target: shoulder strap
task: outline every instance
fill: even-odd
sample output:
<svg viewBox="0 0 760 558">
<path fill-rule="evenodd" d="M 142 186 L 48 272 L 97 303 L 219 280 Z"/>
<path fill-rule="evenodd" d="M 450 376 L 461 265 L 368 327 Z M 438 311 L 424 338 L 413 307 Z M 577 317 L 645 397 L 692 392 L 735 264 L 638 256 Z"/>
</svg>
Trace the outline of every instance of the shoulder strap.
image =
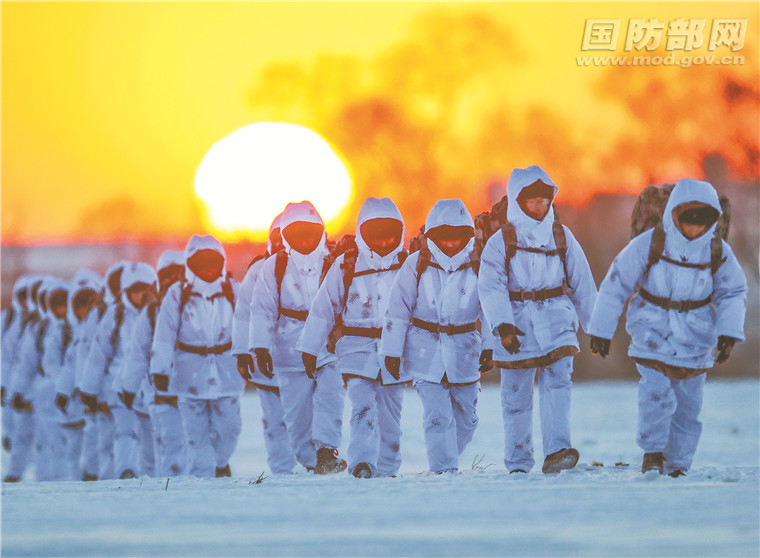
<svg viewBox="0 0 760 558">
<path fill-rule="evenodd" d="M 50 321 L 46 318 L 41 320 L 39 324 L 39 328 L 37 333 L 36 344 L 37 351 L 42 354 L 43 348 L 42 342 L 48 326 Z"/>
<path fill-rule="evenodd" d="M 711 254 L 710 265 L 711 273 L 715 274 L 721 266 L 724 261 L 723 254 L 722 239 L 718 233 L 717 228 L 711 240 Z"/>
<path fill-rule="evenodd" d="M 409 256 L 409 252 L 408 252 L 404 249 L 402 249 L 397 255 L 397 257 L 399 265 L 403 265 L 403 264 Z"/>
<path fill-rule="evenodd" d="M 646 274 L 650 271 L 651 267 L 657 263 L 661 259 L 665 246 L 665 232 L 661 222 L 654 227 L 646 266 L 644 273 Z"/>
<path fill-rule="evenodd" d="M 222 284 L 222 292 L 225 298 L 229 301 L 230 305 L 234 308 L 234 290 L 232 286 L 231 280 L 228 275 L 225 280 Z"/>
<path fill-rule="evenodd" d="M 343 271 L 343 280 L 345 296 L 348 297 L 348 291 L 352 283 L 354 276 L 356 263 L 358 256 L 358 248 L 352 248 L 344 252 L 344 260 L 340 267 Z"/>
<path fill-rule="evenodd" d="M 276 256 L 275 267 L 275 278 L 277 287 L 278 295 L 278 307 L 280 306 L 281 292 L 281 287 L 284 277 L 285 272 L 287 267 L 287 261 L 288 257 L 287 253 L 284 249 L 277 252 Z"/>
<path fill-rule="evenodd" d="M 516 230 L 513 224 L 508 221 L 507 220 L 501 228 L 503 239 L 504 239 L 506 256 L 505 263 L 505 268 L 507 276 L 509 276 L 510 266 L 510 261 L 515 254 L 517 249 L 517 241 Z"/>
<path fill-rule="evenodd" d="M 566 285 L 569 286 L 570 282 L 567 266 L 567 241 L 565 232 L 557 211 L 555 206 L 554 211 L 553 234 L 557 251 L 562 263 L 564 272 Z"/>
<path fill-rule="evenodd" d="M 111 335 L 110 342 L 113 349 L 115 352 L 117 347 L 119 336 L 120 331 L 124 316 L 124 312 L 125 308 L 123 303 L 119 302 L 116 307 L 115 316 L 115 323 L 114 328 Z"/>
<path fill-rule="evenodd" d="M 147 310 L 149 320 L 152 330 L 155 331 L 156 322 L 158 307 L 158 302 L 154 300 L 149 303 Z"/>
<path fill-rule="evenodd" d="M 2 329 L 4 333 L 7 329 L 8 329 L 14 317 L 15 311 L 15 309 L 11 306 L 10 306 L 6 315 L 6 319 Z"/>
<path fill-rule="evenodd" d="M 71 324 L 67 321 L 65 321 L 62 326 L 62 337 L 61 354 L 63 358 L 67 349 L 72 340 L 72 329 Z"/>
<path fill-rule="evenodd" d="M 417 283 L 418 289 L 422 274 L 426 271 L 425 270 L 430 266 L 431 253 L 429 249 L 425 243 L 419 250 L 419 258 L 417 262 L 416 268 L 417 276 Z"/>
</svg>

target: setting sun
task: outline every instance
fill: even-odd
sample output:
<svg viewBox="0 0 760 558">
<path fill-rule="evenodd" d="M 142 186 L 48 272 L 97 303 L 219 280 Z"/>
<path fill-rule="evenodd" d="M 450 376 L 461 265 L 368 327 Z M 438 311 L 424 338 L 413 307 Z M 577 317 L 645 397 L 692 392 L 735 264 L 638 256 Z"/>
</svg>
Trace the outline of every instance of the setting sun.
<svg viewBox="0 0 760 558">
<path fill-rule="evenodd" d="M 249 125 L 237 130 L 214 144 L 202 160 L 195 177 L 195 192 L 203 206 L 203 218 L 207 227 L 223 238 L 250 237 L 260 239 L 266 238 L 270 222 L 288 202 L 308 199 L 315 205 L 327 224 L 336 219 L 351 201 L 352 187 L 350 175 L 342 160 L 320 134 L 301 126 L 284 123 L 261 122 Z"/>
</svg>

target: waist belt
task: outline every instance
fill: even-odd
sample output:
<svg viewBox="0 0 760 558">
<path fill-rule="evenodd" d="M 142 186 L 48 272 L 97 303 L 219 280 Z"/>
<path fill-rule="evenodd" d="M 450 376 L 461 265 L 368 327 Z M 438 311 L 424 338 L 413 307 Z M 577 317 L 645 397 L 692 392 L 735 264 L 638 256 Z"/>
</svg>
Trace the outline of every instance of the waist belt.
<svg viewBox="0 0 760 558">
<path fill-rule="evenodd" d="M 642 286 L 637 286 L 636 291 L 643 300 L 667 310 L 676 310 L 680 312 L 684 312 L 702 307 L 711 303 L 712 297 L 710 296 L 700 300 L 674 300 L 667 298 L 657 296 L 647 291 Z"/>
<path fill-rule="evenodd" d="M 412 317 L 411 324 L 414 326 L 432 333 L 443 333 L 451 335 L 466 333 L 476 331 L 477 327 L 477 322 L 473 322 L 465 324 L 457 325 L 452 324 L 442 325 Z"/>
<path fill-rule="evenodd" d="M 210 347 L 189 345 L 179 341 L 178 341 L 174 347 L 185 352 L 206 356 L 213 354 L 218 355 L 226 352 L 230 350 L 232 346 L 231 341 L 224 344 Z"/>
<path fill-rule="evenodd" d="M 161 404 L 170 405 L 174 407 L 178 407 L 178 396 L 172 396 L 155 394 L 154 399 L 154 404 L 160 405 Z"/>
<path fill-rule="evenodd" d="M 342 334 L 348 336 L 354 336 L 365 337 L 375 339 L 380 339 L 382 334 L 382 328 L 378 327 L 352 327 L 344 326 L 342 329 Z"/>
<path fill-rule="evenodd" d="M 284 316 L 301 321 L 306 321 L 309 314 L 309 310 L 295 310 L 282 307 L 278 308 L 280 315 Z"/>
<path fill-rule="evenodd" d="M 510 301 L 520 301 L 520 302 L 528 300 L 537 301 L 541 301 L 562 296 L 565 294 L 564 287 L 559 285 L 558 287 L 547 289 L 543 289 L 531 291 L 509 291 L 509 295 Z"/>
</svg>

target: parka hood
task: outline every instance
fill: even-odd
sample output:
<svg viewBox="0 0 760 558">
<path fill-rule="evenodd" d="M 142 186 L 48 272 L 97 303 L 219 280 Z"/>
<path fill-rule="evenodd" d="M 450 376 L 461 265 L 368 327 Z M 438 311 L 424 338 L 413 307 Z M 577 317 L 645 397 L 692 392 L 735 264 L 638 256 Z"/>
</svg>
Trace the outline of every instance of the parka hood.
<svg viewBox="0 0 760 558">
<path fill-rule="evenodd" d="M 70 282 L 55 278 L 50 278 L 45 283 L 45 290 L 47 298 L 46 311 L 46 316 L 54 321 L 63 321 L 67 318 L 58 319 L 53 312 L 50 302 L 50 299 L 53 294 L 58 291 L 64 291 L 67 295 L 67 316 L 69 306 L 70 292 L 72 286 Z"/>
<path fill-rule="evenodd" d="M 110 280 L 112 275 L 121 271 L 128 262 L 123 260 L 122 260 L 109 267 L 105 275 L 104 286 L 104 295 L 103 299 L 106 304 L 112 304 L 116 302 L 121 293 L 114 294 L 109 286 Z"/>
<path fill-rule="evenodd" d="M 398 208 L 392 200 L 386 197 L 382 198 L 369 197 L 364 203 L 359 213 L 357 221 L 356 238 L 356 243 L 360 252 L 366 255 L 373 263 L 376 259 L 378 264 L 383 266 L 387 262 L 395 262 L 397 258 L 397 254 L 403 250 L 404 226 L 404 221 Z M 382 257 L 371 249 L 363 237 L 361 231 L 361 226 L 369 220 L 383 218 L 393 219 L 400 222 L 402 227 L 402 231 L 399 245 L 392 252 Z"/>
<path fill-rule="evenodd" d="M 227 279 L 226 264 L 227 266 L 226 254 L 220 241 L 210 235 L 193 235 L 189 240 L 184 252 L 185 258 L 184 264 L 185 268 L 185 277 L 187 282 L 193 285 L 193 289 L 204 296 L 211 296 L 221 290 L 223 282 Z M 193 255 L 202 250 L 212 250 L 223 256 L 224 262 L 221 276 L 209 283 L 199 278 L 195 275 L 187 264 L 187 262 Z"/>
<path fill-rule="evenodd" d="M 554 188 L 554 196 L 556 196 L 558 189 L 546 172 L 540 166 L 532 165 L 526 168 L 515 168 L 509 178 L 507 188 L 508 205 L 507 210 L 507 220 L 513 224 L 520 235 L 524 236 L 528 243 L 532 245 L 545 246 L 553 236 L 552 231 L 554 220 L 554 209 L 551 205 L 545 218 L 540 222 L 528 216 L 522 209 L 517 200 L 522 190 L 539 180 L 544 183 Z"/>
<path fill-rule="evenodd" d="M 74 298 L 81 292 L 88 289 L 98 293 L 103 285 L 103 280 L 97 273 L 91 270 L 83 268 L 77 271 L 71 282 L 68 301 L 68 315 L 70 323 L 76 323 L 78 320 L 74 312 L 73 303 Z"/>
<path fill-rule="evenodd" d="M 121 293 L 121 298 L 124 305 L 139 311 L 131 302 L 127 294 L 127 290 L 131 287 L 139 283 L 145 283 L 156 287 L 158 280 L 156 273 L 149 264 L 141 262 L 131 262 L 124 267 L 121 284 L 122 288 Z"/>
<path fill-rule="evenodd" d="M 275 217 L 270 225 L 267 243 L 267 253 L 272 256 L 273 252 L 273 249 L 271 240 L 271 236 L 272 232 L 276 229 L 282 229 L 280 224 L 283 213 L 282 212 Z"/>
<path fill-rule="evenodd" d="M 426 218 L 425 229 L 426 234 L 437 227 L 447 225 L 456 227 L 463 226 L 474 228 L 474 222 L 471 215 L 464 204 L 460 199 L 444 199 L 437 201 Z M 456 269 L 468 261 L 474 246 L 474 236 L 468 242 L 462 250 L 452 257 L 445 255 L 432 240 L 426 239 L 427 245 L 436 262 L 445 270 L 451 271 Z"/>
<path fill-rule="evenodd" d="M 300 271 L 306 273 L 321 272 L 324 258 L 329 252 L 326 246 L 326 233 L 323 232 L 322 238 L 316 248 L 310 254 L 302 254 L 291 248 L 283 233 L 282 240 L 289 257 Z M 287 204 L 281 215 L 280 222 L 281 233 L 289 225 L 296 222 L 301 222 L 316 223 L 324 226 L 323 220 L 316 209 L 310 201 L 305 200 L 297 203 L 293 202 Z"/>
<path fill-rule="evenodd" d="M 15 312 L 22 313 L 27 311 L 27 307 L 26 303 L 22 304 L 18 299 L 19 292 L 27 291 L 27 301 L 28 299 L 28 293 L 27 288 L 31 279 L 31 277 L 27 275 L 23 275 L 18 278 L 14 284 L 11 303 Z"/>
<path fill-rule="evenodd" d="M 185 266 L 185 252 L 178 250 L 165 250 L 160 256 L 156 268 L 158 272 L 170 266 L 174 265 Z"/>
<path fill-rule="evenodd" d="M 671 256 L 683 257 L 688 258 L 703 250 L 704 246 L 709 245 L 717 225 L 717 221 L 707 231 L 694 240 L 687 239 L 678 228 L 673 218 L 673 210 L 682 204 L 690 202 L 698 202 L 708 205 L 718 211 L 719 216 L 722 213 L 718 194 L 710 183 L 694 179 L 682 179 L 677 182 L 670 194 L 663 215 L 662 221 L 666 236 L 666 249 Z"/>
</svg>

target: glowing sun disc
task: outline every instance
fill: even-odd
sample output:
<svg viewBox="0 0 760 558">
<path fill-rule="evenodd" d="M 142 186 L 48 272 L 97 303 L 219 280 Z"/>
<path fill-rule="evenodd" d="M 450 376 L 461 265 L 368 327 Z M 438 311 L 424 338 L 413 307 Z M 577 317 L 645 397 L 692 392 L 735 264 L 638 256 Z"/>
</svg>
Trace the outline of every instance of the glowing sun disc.
<svg viewBox="0 0 760 558">
<path fill-rule="evenodd" d="M 265 236 L 272 219 L 291 201 L 311 200 L 325 221 L 336 218 L 351 200 L 352 188 L 350 175 L 344 163 L 327 142 L 318 133 L 301 126 L 284 123 L 259 122 L 239 129 L 215 143 L 206 154 L 197 170 L 195 178 L 195 193 L 206 209 L 207 225 L 216 233 L 226 237 L 244 235 Z"/>
</svg>

